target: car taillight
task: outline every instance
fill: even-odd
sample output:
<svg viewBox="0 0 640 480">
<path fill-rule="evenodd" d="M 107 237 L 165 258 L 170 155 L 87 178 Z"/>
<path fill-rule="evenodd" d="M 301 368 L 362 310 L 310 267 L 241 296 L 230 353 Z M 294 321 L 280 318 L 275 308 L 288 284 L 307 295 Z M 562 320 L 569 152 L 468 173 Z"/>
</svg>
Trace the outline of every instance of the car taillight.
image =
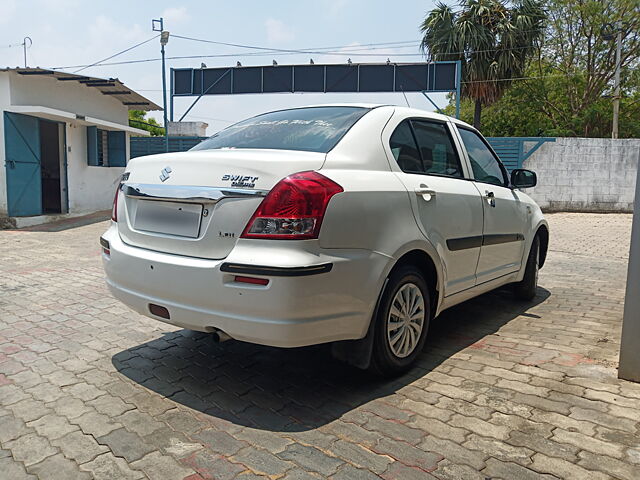
<svg viewBox="0 0 640 480">
<path fill-rule="evenodd" d="M 117 215 L 118 199 L 118 195 L 120 191 L 120 184 L 116 190 L 113 202 L 112 211 L 111 217 L 112 221 L 117 222 Z"/>
<path fill-rule="evenodd" d="M 322 221 L 329 201 L 333 195 L 344 191 L 342 187 L 319 173 L 312 171 L 306 171 L 290 175 L 278 182 L 263 200 L 249 221 L 240 238 L 283 239 L 310 239 L 318 237 Z"/>
</svg>

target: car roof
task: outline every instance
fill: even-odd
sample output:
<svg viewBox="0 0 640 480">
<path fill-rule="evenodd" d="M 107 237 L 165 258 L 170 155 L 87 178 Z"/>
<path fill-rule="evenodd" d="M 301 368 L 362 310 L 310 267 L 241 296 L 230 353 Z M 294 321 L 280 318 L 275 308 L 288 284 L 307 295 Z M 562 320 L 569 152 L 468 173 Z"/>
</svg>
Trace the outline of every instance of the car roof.
<svg viewBox="0 0 640 480">
<path fill-rule="evenodd" d="M 453 117 L 430 111 L 415 108 L 389 104 L 361 103 L 346 103 L 337 103 L 315 104 L 294 107 L 278 110 L 290 110 L 307 108 L 328 107 L 354 107 L 374 109 L 390 109 L 401 115 L 408 117 L 418 116 L 416 117 L 431 118 L 443 121 L 450 121 L 457 124 L 472 128 L 469 124 Z"/>
</svg>

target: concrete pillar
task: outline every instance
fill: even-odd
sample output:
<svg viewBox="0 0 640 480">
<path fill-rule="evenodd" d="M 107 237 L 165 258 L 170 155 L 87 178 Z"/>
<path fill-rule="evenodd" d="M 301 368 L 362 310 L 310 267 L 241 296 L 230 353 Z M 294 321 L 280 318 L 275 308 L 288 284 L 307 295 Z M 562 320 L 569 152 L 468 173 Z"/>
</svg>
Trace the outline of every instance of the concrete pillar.
<svg viewBox="0 0 640 480">
<path fill-rule="evenodd" d="M 638 155 L 639 159 L 635 192 L 635 201 L 628 270 L 621 343 L 618 374 L 619 378 L 640 383 L 640 149 Z"/>
</svg>

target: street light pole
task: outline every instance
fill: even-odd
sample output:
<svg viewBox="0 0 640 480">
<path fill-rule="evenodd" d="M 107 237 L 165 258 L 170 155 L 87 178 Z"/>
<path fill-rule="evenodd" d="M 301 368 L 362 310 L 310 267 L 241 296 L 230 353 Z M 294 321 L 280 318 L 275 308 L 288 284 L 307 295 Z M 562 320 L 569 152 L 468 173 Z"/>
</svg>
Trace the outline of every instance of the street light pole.
<svg viewBox="0 0 640 480">
<path fill-rule="evenodd" d="M 167 103 L 166 80 L 165 55 L 165 46 L 168 42 L 169 36 L 169 32 L 163 30 L 161 33 L 161 44 L 162 66 L 162 76 L 163 98 L 163 114 L 165 134 L 165 151 L 169 153 L 168 121 L 167 112 Z"/>
<path fill-rule="evenodd" d="M 165 47 L 169 40 L 170 33 L 163 28 L 163 18 L 152 20 L 152 30 L 160 32 L 161 55 L 162 59 L 162 80 L 163 102 L 163 116 L 165 144 L 165 152 L 169 151 L 168 125 L 167 110 L 166 74 L 165 61 Z"/>
</svg>

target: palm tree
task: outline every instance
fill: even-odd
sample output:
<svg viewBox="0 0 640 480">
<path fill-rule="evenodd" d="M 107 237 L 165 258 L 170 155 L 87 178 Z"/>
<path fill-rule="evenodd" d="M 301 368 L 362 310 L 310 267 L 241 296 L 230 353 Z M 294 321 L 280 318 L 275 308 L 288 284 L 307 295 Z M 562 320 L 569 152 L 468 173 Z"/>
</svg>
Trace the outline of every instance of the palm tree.
<svg viewBox="0 0 640 480">
<path fill-rule="evenodd" d="M 537 0 L 517 0 L 508 3 L 501 0 L 462 0 L 457 11 L 442 3 L 438 3 L 435 9 L 428 13 L 420 27 L 422 34 L 421 49 L 430 61 L 462 61 L 462 97 L 471 99 L 475 102 L 474 119 L 474 127 L 480 128 L 482 106 L 490 105 L 498 100 L 509 86 L 513 78 L 522 77 L 529 57 L 535 50 L 544 33 L 546 15 L 541 2 Z"/>
</svg>

